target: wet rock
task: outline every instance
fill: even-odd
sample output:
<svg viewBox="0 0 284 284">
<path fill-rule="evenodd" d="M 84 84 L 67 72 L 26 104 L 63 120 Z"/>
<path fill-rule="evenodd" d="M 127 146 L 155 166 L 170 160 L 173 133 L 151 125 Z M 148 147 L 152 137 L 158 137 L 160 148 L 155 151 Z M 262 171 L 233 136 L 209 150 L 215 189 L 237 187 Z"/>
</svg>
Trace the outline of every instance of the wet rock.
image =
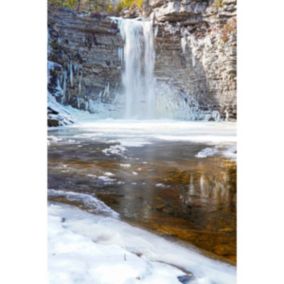
<svg viewBox="0 0 284 284">
<path fill-rule="evenodd" d="M 58 120 L 54 119 L 48 119 L 48 127 L 56 127 L 60 126 L 60 124 Z"/>
<path fill-rule="evenodd" d="M 179 276 L 177 277 L 179 281 L 180 282 L 184 284 L 190 283 L 191 278 L 192 280 L 192 275 L 181 275 L 183 276 Z"/>
</svg>

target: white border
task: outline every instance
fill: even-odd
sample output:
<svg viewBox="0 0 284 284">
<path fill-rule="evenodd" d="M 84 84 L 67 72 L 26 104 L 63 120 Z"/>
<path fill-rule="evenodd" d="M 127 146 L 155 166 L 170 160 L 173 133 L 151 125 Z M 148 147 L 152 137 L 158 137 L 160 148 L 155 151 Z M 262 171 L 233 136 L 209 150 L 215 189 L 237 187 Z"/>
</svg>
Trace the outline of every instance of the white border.
<svg viewBox="0 0 284 284">
<path fill-rule="evenodd" d="M 46 218 L 46 79 L 46 14 L 47 10 L 45 1 L 33 0 L 28 1 L 14 0 L 1 3 L 0 27 L 1 31 L 1 69 L 1 140 L 1 194 L 0 219 L 1 229 L 0 250 L 1 264 L 0 283 L 17 283 L 42 284 L 47 283 Z M 240 284 L 283 283 L 283 244 L 284 240 L 283 229 L 283 158 L 283 100 L 284 96 L 283 87 L 284 78 L 283 67 L 284 38 L 283 27 L 283 1 L 239 0 L 238 11 L 239 36 L 238 43 L 238 105 L 239 122 L 238 135 L 239 139 L 238 228 L 239 249 L 238 278 Z"/>
<path fill-rule="evenodd" d="M 47 185 L 46 178 L 47 159 L 46 150 L 46 62 L 47 50 L 46 46 L 47 10 L 45 1 L 34 0 L 26 1 L 12 1 L 1 2 L 1 15 L 0 19 L 1 37 L 0 53 L 1 73 L 1 108 L 0 112 L 1 118 L 1 188 L 0 223 L 1 227 L 0 242 L 0 252 L 1 262 L 0 283 L 17 283 L 42 284 L 47 283 L 47 230 L 46 189 Z"/>
</svg>

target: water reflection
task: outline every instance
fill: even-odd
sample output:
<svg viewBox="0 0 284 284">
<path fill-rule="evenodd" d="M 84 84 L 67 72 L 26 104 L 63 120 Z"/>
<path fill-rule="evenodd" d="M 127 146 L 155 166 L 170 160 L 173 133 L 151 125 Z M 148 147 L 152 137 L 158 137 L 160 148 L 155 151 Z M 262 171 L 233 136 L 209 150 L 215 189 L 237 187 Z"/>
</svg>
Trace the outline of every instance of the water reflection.
<svg viewBox="0 0 284 284">
<path fill-rule="evenodd" d="M 230 207 L 232 198 L 235 193 L 234 189 L 232 190 L 232 186 L 230 180 L 230 176 L 231 172 L 230 169 L 226 169 L 225 171 L 217 173 L 219 175 L 207 175 L 203 173 L 191 173 L 190 175 L 188 188 L 186 191 L 182 192 L 180 196 L 181 200 L 184 204 L 189 204 L 193 203 L 196 199 L 200 199 L 200 200 L 204 205 L 209 204 L 215 208 L 218 208 L 218 206 Z"/>
</svg>

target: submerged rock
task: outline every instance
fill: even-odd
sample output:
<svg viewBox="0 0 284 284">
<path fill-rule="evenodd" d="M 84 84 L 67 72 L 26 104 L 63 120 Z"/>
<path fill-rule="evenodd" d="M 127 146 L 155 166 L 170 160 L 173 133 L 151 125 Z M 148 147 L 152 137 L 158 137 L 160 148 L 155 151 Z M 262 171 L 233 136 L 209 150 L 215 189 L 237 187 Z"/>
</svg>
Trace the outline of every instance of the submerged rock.
<svg viewBox="0 0 284 284">
<path fill-rule="evenodd" d="M 56 127 L 60 126 L 59 121 L 60 120 L 52 119 L 48 119 L 48 127 Z"/>
</svg>

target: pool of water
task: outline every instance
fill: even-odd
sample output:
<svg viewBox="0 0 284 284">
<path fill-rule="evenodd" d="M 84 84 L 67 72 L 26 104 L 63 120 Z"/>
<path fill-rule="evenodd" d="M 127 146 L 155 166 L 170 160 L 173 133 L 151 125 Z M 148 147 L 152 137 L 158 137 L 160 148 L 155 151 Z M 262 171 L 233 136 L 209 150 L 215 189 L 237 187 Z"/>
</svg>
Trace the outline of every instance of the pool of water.
<svg viewBox="0 0 284 284">
<path fill-rule="evenodd" d="M 49 130 L 48 167 L 48 184 L 50 189 L 94 195 L 119 214 L 122 219 L 137 226 L 143 227 L 167 237 L 193 244 L 207 253 L 232 263 L 236 264 L 236 162 L 234 158 L 235 134 L 235 126 L 231 123 L 224 123 L 148 122 L 144 123 L 130 122 L 103 122 Z M 73 204 L 88 211 L 88 206 L 79 200 L 70 200 L 63 196 L 49 196 L 50 200 Z"/>
</svg>

